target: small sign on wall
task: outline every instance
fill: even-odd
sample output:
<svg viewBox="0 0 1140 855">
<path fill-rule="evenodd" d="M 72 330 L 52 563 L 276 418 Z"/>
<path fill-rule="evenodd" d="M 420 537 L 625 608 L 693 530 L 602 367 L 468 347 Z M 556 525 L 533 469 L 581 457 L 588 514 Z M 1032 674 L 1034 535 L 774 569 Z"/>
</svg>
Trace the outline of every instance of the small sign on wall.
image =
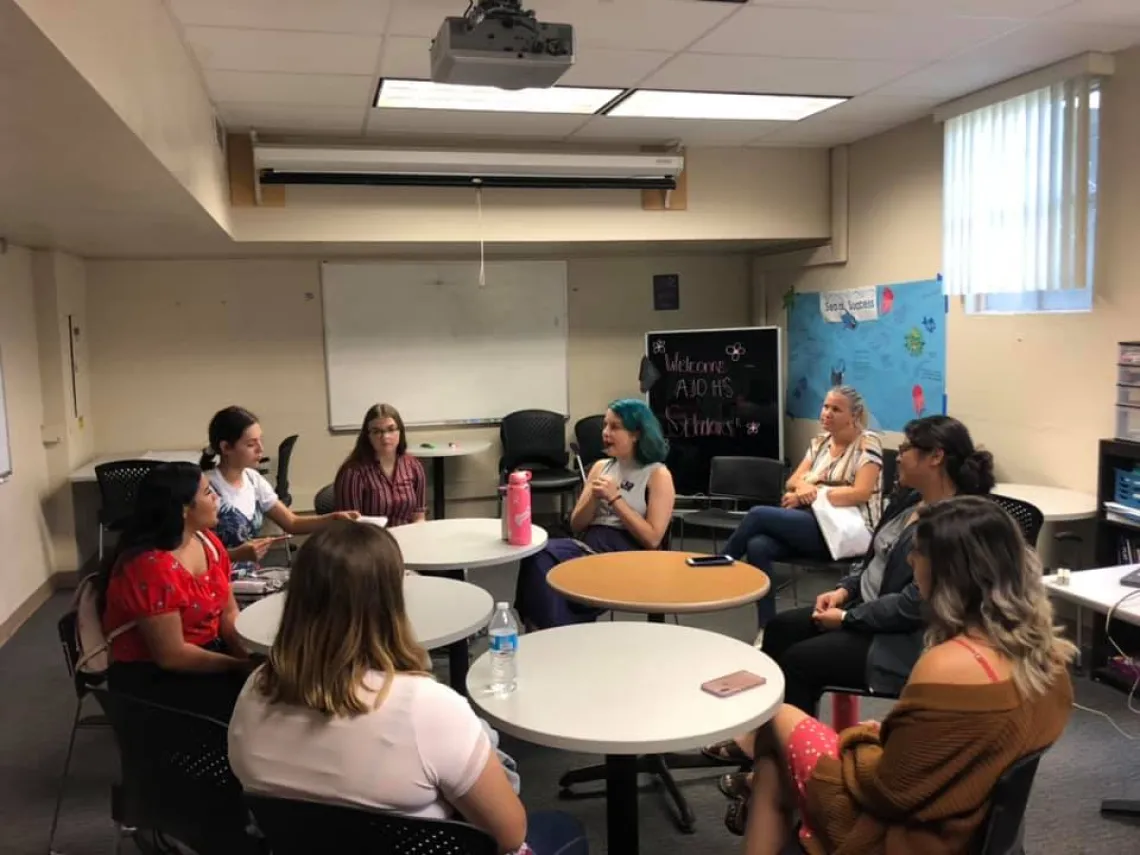
<svg viewBox="0 0 1140 855">
<path fill-rule="evenodd" d="M 679 274 L 659 274 L 653 276 L 653 307 L 655 311 L 670 311 L 679 310 L 680 306 L 679 293 Z"/>
</svg>

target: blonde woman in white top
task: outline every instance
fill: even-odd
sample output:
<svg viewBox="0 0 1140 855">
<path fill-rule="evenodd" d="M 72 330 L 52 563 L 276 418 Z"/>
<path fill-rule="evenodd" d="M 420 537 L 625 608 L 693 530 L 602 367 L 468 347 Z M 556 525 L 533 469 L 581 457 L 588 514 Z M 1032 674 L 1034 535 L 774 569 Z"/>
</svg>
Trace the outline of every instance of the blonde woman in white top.
<svg viewBox="0 0 1140 855">
<path fill-rule="evenodd" d="M 813 439 L 806 454 L 786 483 L 786 490 L 779 508 L 764 506 L 752 508 L 726 543 L 724 553 L 771 573 L 772 563 L 797 558 L 827 560 L 830 554 L 810 507 L 822 485 L 828 487 L 827 499 L 836 507 L 858 507 L 862 513 L 869 531 L 874 529 L 880 510 L 882 451 L 880 437 L 866 429 L 867 413 L 862 396 L 852 386 L 838 386 L 829 391 L 822 406 L 820 421 L 823 433 Z M 757 603 L 760 632 L 776 614 L 775 593 L 771 592 Z"/>
<path fill-rule="evenodd" d="M 334 521 L 306 540 L 294 563 L 279 630 L 266 663 L 249 678 L 237 701 L 229 730 L 229 761 L 246 791 L 285 798 L 353 805 L 415 817 L 463 819 L 493 835 L 501 853 L 517 852 L 535 855 L 586 855 L 588 844 L 580 824 L 566 814 L 547 811 L 527 815 L 482 724 L 463 697 L 431 678 L 429 657 L 414 639 L 403 597 L 404 566 L 398 545 L 388 531 L 349 521 Z"/>
</svg>

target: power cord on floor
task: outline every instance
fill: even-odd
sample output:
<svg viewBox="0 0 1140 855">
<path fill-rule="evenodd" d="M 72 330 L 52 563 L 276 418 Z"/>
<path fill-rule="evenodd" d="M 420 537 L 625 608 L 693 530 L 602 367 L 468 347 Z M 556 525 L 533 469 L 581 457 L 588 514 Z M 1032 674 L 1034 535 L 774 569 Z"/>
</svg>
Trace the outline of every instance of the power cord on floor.
<svg viewBox="0 0 1140 855">
<path fill-rule="evenodd" d="M 1140 588 L 1126 594 L 1110 607 L 1105 617 L 1105 630 L 1108 641 L 1122 658 L 1133 663 L 1134 669 L 1140 669 L 1140 664 L 1131 656 L 1125 652 L 1111 635 L 1110 626 L 1113 615 L 1119 607 L 1129 600 L 1140 595 Z M 1127 733 L 1110 715 L 1100 710 L 1073 703 L 1074 708 L 1105 718 L 1122 736 L 1129 740 L 1140 740 L 1140 734 L 1135 735 Z M 1140 709 L 1133 704 L 1137 691 L 1140 686 L 1140 670 L 1137 670 L 1137 675 L 1134 680 L 1128 695 L 1126 703 L 1129 711 L 1140 716 Z"/>
</svg>

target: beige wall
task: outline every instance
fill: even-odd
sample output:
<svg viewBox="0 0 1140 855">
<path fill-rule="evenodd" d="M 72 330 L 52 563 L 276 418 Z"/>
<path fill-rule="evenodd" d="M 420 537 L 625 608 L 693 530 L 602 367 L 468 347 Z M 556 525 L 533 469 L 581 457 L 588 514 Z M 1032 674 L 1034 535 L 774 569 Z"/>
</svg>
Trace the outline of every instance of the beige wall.
<svg viewBox="0 0 1140 855">
<path fill-rule="evenodd" d="M 1103 94 L 1099 261 L 1093 313 L 997 316 L 967 315 L 953 304 L 948 326 L 947 387 L 950 413 L 962 419 L 993 453 L 1002 479 L 1095 490 L 1097 440 L 1112 436 L 1114 425 L 1115 342 L 1140 337 L 1140 174 L 1134 166 L 1140 159 L 1140 48 L 1118 55 L 1117 74 L 1106 83 Z M 763 273 L 757 284 L 758 297 L 771 320 L 783 322 L 782 295 L 789 286 L 801 291 L 838 289 L 930 278 L 941 268 L 941 201 L 942 147 L 941 126 L 922 120 L 851 146 L 850 245 L 847 265 Z M 812 425 L 802 421 L 793 426 L 790 453 L 800 451 Z"/>
<path fill-rule="evenodd" d="M 254 410 L 262 420 L 268 446 L 291 433 L 300 433 L 293 460 L 292 491 L 300 508 L 310 507 L 312 493 L 331 480 L 353 438 L 328 433 L 318 260 L 300 260 L 168 261 L 89 261 L 87 265 L 92 404 L 97 452 L 202 447 L 209 416 L 221 406 L 237 402 Z M 570 403 L 573 419 L 601 411 L 613 397 L 637 394 L 637 369 L 646 330 L 746 324 L 750 314 L 749 259 L 742 255 L 676 256 L 571 259 L 569 263 L 569 329 Z M 498 449 L 477 459 L 460 459 L 449 465 L 448 500 L 493 496 Z M 652 312 L 651 276 L 656 273 L 678 273 L 681 278 L 681 311 Z M 495 429 L 465 431 L 463 437 L 497 439 Z M 415 434 L 416 442 L 447 435 L 424 431 Z M 486 508 L 479 504 L 463 509 L 474 514 Z"/>
<path fill-rule="evenodd" d="M 3 546 L 3 559 L 0 563 L 0 623 L 4 622 L 49 579 L 52 565 L 51 541 L 40 504 L 48 489 L 48 478 L 40 431 L 43 409 L 40 360 L 36 330 L 32 252 L 18 247 L 10 247 L 0 257 L 0 340 L 13 470 L 12 479 L 0 486 L 0 542 Z"/>
</svg>

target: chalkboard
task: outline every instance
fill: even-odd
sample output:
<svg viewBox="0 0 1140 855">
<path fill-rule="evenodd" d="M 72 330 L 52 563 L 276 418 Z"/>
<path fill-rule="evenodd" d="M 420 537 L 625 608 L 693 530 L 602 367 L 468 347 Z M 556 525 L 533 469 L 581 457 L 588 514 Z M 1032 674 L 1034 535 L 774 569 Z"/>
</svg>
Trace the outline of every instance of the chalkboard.
<svg viewBox="0 0 1140 855">
<path fill-rule="evenodd" d="M 646 338 L 646 355 L 660 374 L 648 392 L 648 404 L 660 420 L 671 446 L 668 462 L 679 494 L 688 495 L 707 492 L 710 459 L 715 456 L 751 456 L 783 459 L 783 414 L 780 328 L 774 327 L 648 332 Z"/>
</svg>

